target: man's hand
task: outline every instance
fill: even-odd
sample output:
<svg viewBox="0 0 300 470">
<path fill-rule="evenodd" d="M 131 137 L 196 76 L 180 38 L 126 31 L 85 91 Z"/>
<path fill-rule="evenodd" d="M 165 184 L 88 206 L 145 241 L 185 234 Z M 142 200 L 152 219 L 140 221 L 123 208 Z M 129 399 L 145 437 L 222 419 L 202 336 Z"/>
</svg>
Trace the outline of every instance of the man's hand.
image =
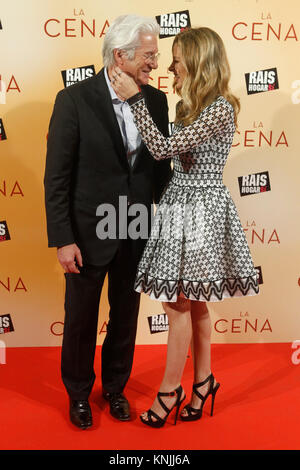
<svg viewBox="0 0 300 470">
<path fill-rule="evenodd" d="M 80 267 L 82 267 L 83 266 L 81 253 L 80 250 L 76 244 L 70 244 L 57 249 L 57 253 L 58 259 L 65 272 L 70 273 L 80 273 L 75 263 L 75 260 Z"/>
</svg>

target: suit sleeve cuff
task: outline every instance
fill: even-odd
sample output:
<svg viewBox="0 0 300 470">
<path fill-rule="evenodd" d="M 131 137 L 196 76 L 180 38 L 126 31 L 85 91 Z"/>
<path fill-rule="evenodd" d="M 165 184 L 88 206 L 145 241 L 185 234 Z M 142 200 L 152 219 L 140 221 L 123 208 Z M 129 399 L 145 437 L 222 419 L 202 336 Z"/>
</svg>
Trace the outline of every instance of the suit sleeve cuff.
<svg viewBox="0 0 300 470">
<path fill-rule="evenodd" d="M 134 95 L 126 100 L 130 106 L 132 106 L 139 102 L 139 101 L 143 100 L 143 96 L 141 92 L 138 92 L 138 93 Z"/>
</svg>

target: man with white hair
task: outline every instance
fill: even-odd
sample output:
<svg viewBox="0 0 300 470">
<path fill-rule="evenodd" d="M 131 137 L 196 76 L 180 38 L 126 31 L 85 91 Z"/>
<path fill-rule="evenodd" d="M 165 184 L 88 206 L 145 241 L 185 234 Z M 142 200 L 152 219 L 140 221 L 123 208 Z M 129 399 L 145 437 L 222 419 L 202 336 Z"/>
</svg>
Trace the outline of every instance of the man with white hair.
<svg viewBox="0 0 300 470">
<path fill-rule="evenodd" d="M 70 399 L 70 420 L 82 430 L 92 425 L 92 414 L 88 399 L 95 380 L 94 363 L 100 295 L 106 274 L 108 274 L 108 296 L 110 309 L 106 335 L 102 348 L 102 378 L 103 396 L 110 402 L 110 413 L 122 422 L 130 419 L 129 404 L 123 393 L 132 368 L 140 297 L 133 289 L 137 265 L 142 253 L 146 240 L 141 238 L 134 239 L 124 235 L 124 226 L 128 229 L 128 212 L 133 204 L 141 204 L 148 210 L 150 227 L 152 202 L 158 202 L 171 173 L 170 162 L 158 162 L 153 159 L 142 141 L 133 120 L 129 105 L 115 94 L 111 85 L 113 65 L 132 76 L 141 89 L 153 119 L 163 134 L 168 135 L 168 110 L 166 97 L 164 93 L 148 85 L 151 70 L 158 67 L 157 37 L 160 29 L 154 19 L 129 14 L 116 19 L 107 32 L 104 40 L 103 55 L 104 68 L 95 76 L 60 91 L 57 95 L 49 127 L 46 166 L 44 182 L 49 247 L 57 247 L 58 259 L 65 272 L 66 283 L 64 332 L 62 350 L 62 378 Z M 96 229 L 104 214 L 96 209 L 107 204 L 115 210 L 117 237 L 102 237 Z M 126 198 L 126 206 L 118 204 Z"/>
</svg>

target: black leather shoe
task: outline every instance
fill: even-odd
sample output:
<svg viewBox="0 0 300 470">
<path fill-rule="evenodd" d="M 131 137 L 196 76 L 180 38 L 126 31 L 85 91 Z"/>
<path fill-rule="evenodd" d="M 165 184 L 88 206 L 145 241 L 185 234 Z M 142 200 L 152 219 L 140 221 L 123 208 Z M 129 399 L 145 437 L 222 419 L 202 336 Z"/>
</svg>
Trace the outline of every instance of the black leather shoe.
<svg viewBox="0 0 300 470">
<path fill-rule="evenodd" d="M 121 421 L 127 421 L 131 419 L 130 414 L 130 409 L 129 404 L 125 396 L 121 393 L 111 393 L 103 391 L 103 397 L 109 402 L 110 406 L 110 414 L 115 418 Z"/>
<path fill-rule="evenodd" d="M 70 400 L 70 418 L 72 423 L 81 429 L 85 429 L 92 426 L 92 414 L 90 406 L 88 400 Z"/>
</svg>

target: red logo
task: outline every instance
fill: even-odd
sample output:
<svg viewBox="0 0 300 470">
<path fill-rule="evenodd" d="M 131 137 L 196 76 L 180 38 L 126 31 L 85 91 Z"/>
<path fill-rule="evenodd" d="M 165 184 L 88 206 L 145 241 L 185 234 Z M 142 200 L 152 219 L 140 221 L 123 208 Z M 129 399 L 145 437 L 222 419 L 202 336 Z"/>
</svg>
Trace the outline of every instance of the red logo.
<svg viewBox="0 0 300 470">
<path fill-rule="evenodd" d="M 16 90 L 20 93 L 21 91 L 16 79 L 14 76 L 15 75 L 12 75 L 8 83 L 8 86 L 6 86 L 7 80 L 6 82 L 0 73 L 0 92 L 4 93 L 5 92 L 7 93 L 12 90 Z"/>
<path fill-rule="evenodd" d="M 251 129 L 246 129 L 248 130 L 236 131 L 234 142 L 232 145 L 233 148 L 240 146 L 247 147 L 261 147 L 265 146 L 274 147 L 278 147 L 283 148 L 281 146 L 289 147 L 288 141 L 286 136 L 285 131 L 282 130 L 279 135 L 271 130 Z"/>
<path fill-rule="evenodd" d="M 254 22 L 249 24 L 241 21 L 234 24 L 232 30 L 232 35 L 234 39 L 241 41 L 245 40 L 260 41 L 268 41 L 272 40 L 283 41 L 291 40 L 298 41 L 297 33 L 293 24 L 285 25 L 281 23 L 276 24 L 272 23 Z"/>
<path fill-rule="evenodd" d="M 260 229 L 256 228 L 256 224 L 254 220 L 250 224 L 248 220 L 246 223 L 246 228 L 243 229 L 246 233 L 246 235 L 250 237 L 250 242 L 248 243 L 254 244 L 258 239 L 262 244 L 267 243 L 268 245 L 273 242 L 277 243 L 278 245 L 280 244 L 280 240 L 276 229 L 270 230 L 267 231 L 265 228 Z"/>
<path fill-rule="evenodd" d="M 12 279 L 9 277 L 5 278 L 7 279 L 0 279 L 0 293 L 1 291 L 14 292 L 21 291 L 26 292 L 28 291 L 21 277 L 18 278 L 17 281 Z"/>
<path fill-rule="evenodd" d="M 16 181 L 13 183 L 6 180 L 2 180 L 2 185 L 0 185 L 0 197 L 2 196 L 7 197 L 20 196 L 24 197 L 24 194 L 21 187 L 20 182 Z"/>
<path fill-rule="evenodd" d="M 50 325 L 50 329 L 51 333 L 55 336 L 61 336 L 63 335 L 64 323 L 65 322 L 57 321 L 55 322 L 54 322 Z M 107 323 L 108 322 L 104 321 L 99 331 L 99 335 L 103 333 L 105 333 L 106 335 L 107 329 Z"/>
<path fill-rule="evenodd" d="M 99 20 L 93 19 L 83 19 L 78 17 L 85 16 L 83 9 L 77 12 L 75 8 L 73 12 L 74 18 L 63 18 L 65 19 L 52 18 L 48 19 L 44 24 L 44 31 L 47 36 L 54 38 L 61 36 L 70 38 L 92 36 L 96 38 L 100 38 L 104 35 L 106 30 L 109 26 L 109 23 L 107 19 L 99 24 Z"/>
<path fill-rule="evenodd" d="M 245 314 L 240 313 L 241 317 L 240 318 L 226 319 L 220 319 L 215 322 L 214 327 L 215 331 L 220 334 L 227 333 L 245 334 L 253 332 L 259 334 L 267 331 L 271 333 L 273 332 L 272 329 L 271 324 L 268 318 L 256 318 L 250 319 L 247 311 Z"/>
</svg>

